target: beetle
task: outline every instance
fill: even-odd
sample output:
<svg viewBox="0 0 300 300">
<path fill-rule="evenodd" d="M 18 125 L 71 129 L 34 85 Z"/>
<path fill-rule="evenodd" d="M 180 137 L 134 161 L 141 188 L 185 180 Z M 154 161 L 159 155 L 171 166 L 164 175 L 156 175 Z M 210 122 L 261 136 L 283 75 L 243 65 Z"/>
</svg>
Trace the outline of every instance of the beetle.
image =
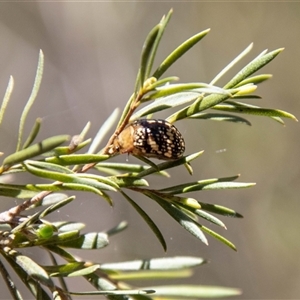
<svg viewBox="0 0 300 300">
<path fill-rule="evenodd" d="M 126 153 L 138 156 L 149 157 L 166 160 L 175 160 L 181 158 L 185 150 L 185 142 L 180 132 L 175 126 L 163 119 L 139 119 L 127 125 L 124 129 L 115 139 L 109 151 L 109 154 L 122 153 L 120 154 Z"/>
</svg>

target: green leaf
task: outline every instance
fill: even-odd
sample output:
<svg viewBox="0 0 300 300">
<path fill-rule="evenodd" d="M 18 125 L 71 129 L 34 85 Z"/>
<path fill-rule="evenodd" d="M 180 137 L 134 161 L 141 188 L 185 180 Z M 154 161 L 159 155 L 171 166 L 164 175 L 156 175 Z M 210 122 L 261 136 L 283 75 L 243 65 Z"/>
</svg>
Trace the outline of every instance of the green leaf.
<svg viewBox="0 0 300 300">
<path fill-rule="evenodd" d="M 137 164 L 122 163 L 106 162 L 103 162 L 99 163 L 94 167 L 98 170 L 105 171 L 105 169 L 114 170 L 133 173 L 140 172 L 149 169 L 149 166 Z M 163 171 L 156 173 L 159 175 L 165 176 L 166 177 L 170 177 L 170 176 L 167 172 Z"/>
<path fill-rule="evenodd" d="M 212 236 L 213 237 L 226 245 L 232 249 L 236 251 L 237 251 L 237 250 L 234 244 L 227 239 L 222 236 L 219 234 L 210 229 L 205 226 L 201 225 L 201 229 Z"/>
<path fill-rule="evenodd" d="M 121 177 L 121 176 L 119 177 L 110 177 L 110 179 L 118 185 L 118 187 L 122 188 L 123 187 L 128 187 L 132 186 L 136 187 L 141 186 L 149 186 L 148 182 L 144 179 L 129 176 L 125 177 Z"/>
<path fill-rule="evenodd" d="M 93 273 L 100 268 L 100 265 L 98 264 L 97 264 L 87 267 L 81 269 L 73 272 L 68 275 L 68 277 L 72 277 L 85 276 L 90 274 Z"/>
<path fill-rule="evenodd" d="M 82 139 L 80 135 L 78 135 L 72 137 L 72 140 L 68 146 L 64 146 L 58 147 L 54 149 L 53 150 L 43 154 L 43 156 L 49 157 L 52 156 L 56 156 L 56 157 L 64 155 L 69 155 L 72 153 L 78 152 L 80 150 L 90 143 L 92 139 L 88 139 L 83 141 L 84 142 L 80 142 Z"/>
<path fill-rule="evenodd" d="M 165 280 L 184 278 L 188 278 L 192 276 L 193 275 L 192 270 L 188 269 L 176 269 L 178 270 L 158 271 L 152 271 L 147 270 L 141 271 L 134 271 L 126 272 L 128 271 L 115 273 L 110 274 L 110 278 L 113 280 L 123 281 L 136 280 Z M 113 272 L 115 271 L 109 271 L 109 273 Z M 148 297 L 147 300 L 149 299 Z"/>
<path fill-rule="evenodd" d="M 62 292 L 63 289 L 64 293 L 65 294 L 69 292 L 69 290 L 65 281 L 63 277 L 59 277 L 58 280 L 60 284 L 60 288 L 62 288 L 58 291 Z M 50 259 L 53 265 L 56 266 L 58 265 L 56 258 L 53 253 L 52 254 L 49 250 L 48 253 L 50 257 Z M 53 299 L 56 299 L 56 297 L 57 296 L 53 295 Z M 63 298 L 62 300 L 64 300 Z"/>
<path fill-rule="evenodd" d="M 173 299 L 177 298 L 182 299 L 190 298 L 194 299 L 203 298 L 216 298 L 236 296 L 241 294 L 241 289 L 223 287 L 213 286 L 189 285 L 178 285 L 170 286 L 157 286 L 147 287 L 147 289 L 153 289 L 155 292 L 154 296 L 158 298 L 165 299 Z"/>
<path fill-rule="evenodd" d="M 149 74 L 147 74 L 149 70 L 149 65 L 148 65 L 151 54 L 154 48 L 155 42 L 161 27 L 161 24 L 158 24 L 151 30 L 146 39 L 144 43 L 142 52 L 141 59 L 139 74 L 139 81 L 140 87 L 143 87 L 144 85 L 145 80 L 147 79 Z"/>
<path fill-rule="evenodd" d="M 34 197 L 37 193 L 37 191 L 30 191 L 25 188 L 25 186 L 16 186 L 12 185 L 0 184 L 0 196 L 10 197 L 20 199 L 28 199 Z"/>
<path fill-rule="evenodd" d="M 33 127 L 27 139 L 22 147 L 22 149 L 24 149 L 30 146 L 35 139 L 39 132 L 41 125 L 42 120 L 41 118 L 37 118 Z"/>
<path fill-rule="evenodd" d="M 51 193 L 45 197 L 40 201 L 37 202 L 33 205 L 28 208 L 29 209 L 41 206 L 47 206 L 56 204 L 61 201 L 69 197 L 67 196 L 69 195 L 62 193 Z"/>
<path fill-rule="evenodd" d="M 176 257 L 152 258 L 148 260 L 139 260 L 129 261 L 114 263 L 107 263 L 101 264 L 101 269 L 104 270 L 127 271 L 150 270 L 172 270 L 177 269 L 190 268 L 198 266 L 208 262 L 202 258 L 186 256 L 174 256 Z"/>
<path fill-rule="evenodd" d="M 63 155 L 51 157 L 46 158 L 45 160 L 46 162 L 58 164 L 63 165 L 73 165 L 84 164 L 95 163 L 100 162 L 106 160 L 111 156 L 107 155 L 87 154 L 72 154 L 68 155 Z"/>
<path fill-rule="evenodd" d="M 81 292 L 70 292 L 71 295 L 86 295 L 84 296 L 91 295 L 104 295 L 108 296 L 113 295 L 113 296 L 126 295 L 141 295 L 150 294 L 154 293 L 154 290 L 148 290 L 150 289 L 144 290 L 132 290 L 127 289 L 123 290 L 110 290 L 104 291 L 106 290 L 100 291 Z M 112 299 L 122 299 L 120 298 L 115 298 L 115 297 Z M 128 297 L 127 297 L 124 299 L 128 299 Z"/>
<path fill-rule="evenodd" d="M 255 185 L 255 183 L 251 183 L 233 182 L 231 182 L 235 180 L 240 176 L 231 176 L 233 177 L 216 178 L 197 181 L 178 185 L 166 188 L 159 190 L 161 192 L 167 192 L 174 195 L 175 194 L 185 193 L 194 191 L 203 190 L 227 189 L 231 189 L 251 187 Z"/>
<path fill-rule="evenodd" d="M 191 83 L 185 83 L 169 84 L 169 83 L 164 86 L 158 87 L 154 90 L 150 90 L 150 85 L 149 89 L 151 93 L 143 97 L 142 101 L 144 102 L 146 101 L 163 98 L 162 100 L 171 95 L 174 95 L 183 93 L 187 93 L 189 92 L 198 94 L 198 98 L 201 94 L 205 93 L 210 94 L 216 93 L 217 94 L 223 94 L 230 95 L 230 90 L 225 90 L 221 88 L 205 83 L 198 82 L 194 83 L 193 82 Z M 183 104 L 185 103 L 184 101 Z"/>
<path fill-rule="evenodd" d="M 13 298 L 14 299 L 19 300 L 23 300 L 21 294 L 13 280 L 9 274 L 7 270 L 3 264 L 1 260 L 0 261 L 0 271 L 7 288 Z"/>
<path fill-rule="evenodd" d="M 224 68 L 218 73 L 210 83 L 213 84 L 214 84 L 222 77 L 231 69 L 243 58 L 250 52 L 253 47 L 253 43 L 250 44 L 250 45 L 245 48 L 247 49 L 245 49 L 234 59 Z"/>
<path fill-rule="evenodd" d="M 184 92 L 182 93 L 177 93 L 154 101 L 150 104 L 144 107 L 138 111 L 132 116 L 130 120 L 133 121 L 153 113 L 167 109 L 193 101 L 199 97 L 199 93 L 193 92 Z"/>
<path fill-rule="evenodd" d="M 75 196 L 71 196 L 51 205 L 45 209 L 41 212 L 40 217 L 42 218 L 52 213 L 53 212 L 57 211 L 74 200 L 75 198 Z"/>
<path fill-rule="evenodd" d="M 25 228 L 32 224 L 36 223 L 38 221 L 44 216 L 48 214 L 61 208 L 66 205 L 70 202 L 74 200 L 76 198 L 73 196 L 64 199 L 42 210 L 37 212 L 33 215 L 32 216 L 28 216 L 24 221 L 17 226 L 13 228 L 11 232 L 14 233 L 20 231 L 20 230 Z"/>
<path fill-rule="evenodd" d="M 84 267 L 86 263 L 81 261 L 80 262 L 76 261 L 77 262 L 71 262 L 66 264 L 60 265 L 42 266 L 51 277 L 58 276 L 67 276 L 71 273 L 75 271 L 80 270 Z"/>
<path fill-rule="evenodd" d="M 122 190 L 121 192 L 122 194 L 125 198 L 134 208 L 144 220 L 148 225 L 152 231 L 158 239 L 164 250 L 165 251 L 167 250 L 167 246 L 164 238 L 160 230 L 145 211 L 125 193 Z"/>
<path fill-rule="evenodd" d="M 151 72 L 152 68 L 159 45 L 164 32 L 169 21 L 172 15 L 173 11 L 172 9 L 168 12 L 167 16 L 163 16 L 163 17 L 159 24 L 160 26 L 158 33 L 153 44 L 152 50 L 149 57 L 147 67 L 146 73 L 147 75 L 146 79 L 147 78 Z"/>
<path fill-rule="evenodd" d="M 289 118 L 294 120 L 297 121 L 297 120 L 295 116 L 287 112 L 280 110 L 276 109 L 262 108 L 255 106 L 238 102 L 229 101 L 225 102 L 227 103 L 219 104 L 213 107 L 213 109 L 232 112 L 248 114 L 265 116 L 270 117 L 280 117 Z"/>
<path fill-rule="evenodd" d="M 231 217 L 242 218 L 243 218 L 243 216 L 235 211 L 231 209 L 220 205 L 204 203 L 203 202 L 199 202 L 201 206 L 202 210 L 206 210 L 207 211 L 225 216 Z"/>
<path fill-rule="evenodd" d="M 28 276 L 34 279 L 50 288 L 51 288 L 55 285 L 54 284 L 51 279 L 46 272 L 46 271 L 30 258 L 27 256 L 21 255 L 17 253 L 13 254 L 13 255 L 9 254 L 18 265 L 24 270 L 27 275 Z"/>
<path fill-rule="evenodd" d="M 85 224 L 80 222 L 63 221 L 61 222 L 52 222 L 52 225 L 60 232 L 77 231 L 81 231 L 85 226 Z"/>
<path fill-rule="evenodd" d="M 158 171 L 160 171 L 176 167 L 177 166 L 182 165 L 191 161 L 199 157 L 204 151 L 199 151 L 199 152 L 188 155 L 181 158 L 177 160 L 173 161 L 168 161 L 157 165 L 156 168 L 152 167 L 148 168 L 148 169 L 138 173 L 137 176 L 138 177 L 144 177 L 151 174 L 155 173 Z"/>
<path fill-rule="evenodd" d="M 166 71 L 172 65 L 183 55 L 196 44 L 211 30 L 207 29 L 193 36 L 187 40 L 174 50 L 160 65 L 155 72 L 154 71 L 153 77 L 157 78 L 157 79 L 161 77 Z"/>
<path fill-rule="evenodd" d="M 18 142 L 17 146 L 16 151 L 19 151 L 21 147 L 22 139 L 24 128 L 25 122 L 28 114 L 37 96 L 40 86 L 42 78 L 44 65 L 44 56 L 42 51 L 40 49 L 39 55 L 39 59 L 37 68 L 36 75 L 32 91 L 30 96 L 23 110 L 20 120 L 19 131 L 18 138 Z"/>
<path fill-rule="evenodd" d="M 47 300 L 51 300 L 51 299 L 45 291 L 36 280 L 29 276 L 28 275 L 28 274 L 20 265 L 16 263 L 15 259 L 10 255 L 5 254 L 7 255 L 4 255 L 5 258 L 9 263 L 12 268 L 16 273 L 20 279 L 29 290 L 37 300 L 39 295 L 40 299 Z"/>
<path fill-rule="evenodd" d="M 107 234 L 99 232 L 90 232 L 92 233 L 87 233 L 82 235 L 75 239 L 65 242 L 61 242 L 59 245 L 63 247 L 74 248 L 85 250 L 94 249 L 100 249 L 108 245 L 109 241 L 108 242 Z"/>
<path fill-rule="evenodd" d="M 196 209 L 191 211 L 195 213 L 195 214 L 208 221 L 216 225 L 223 227 L 223 228 L 227 229 L 225 225 L 221 220 L 210 214 L 206 212 L 202 209 Z"/>
<path fill-rule="evenodd" d="M 230 80 L 225 86 L 226 89 L 236 87 L 240 82 L 244 80 L 257 71 L 270 62 L 280 53 L 284 50 L 284 48 L 280 48 L 280 49 L 275 50 L 268 53 L 264 53 L 260 55 L 253 60 L 248 64 Z"/>
<path fill-rule="evenodd" d="M 193 115 L 209 108 L 231 97 L 228 95 L 213 94 L 205 97 L 204 98 L 200 97 L 191 105 L 184 108 L 174 113 L 170 116 L 167 119 L 168 122 L 173 123 L 179 120 L 189 117 Z"/>
<path fill-rule="evenodd" d="M 117 107 L 112 113 L 106 120 L 102 125 L 96 135 L 87 152 L 88 154 L 92 154 L 97 152 L 96 151 L 99 146 L 103 140 L 104 138 L 111 129 L 113 125 L 117 120 L 117 118 L 119 114 L 119 110 Z"/>
<path fill-rule="evenodd" d="M 79 175 L 81 174 L 65 174 L 57 172 L 50 171 L 35 167 L 32 163 L 24 163 L 25 168 L 31 173 L 39 177 L 50 179 L 61 182 L 71 184 L 79 184 L 77 185 L 92 187 L 97 189 L 101 192 L 103 190 L 117 191 L 116 190 L 116 188 L 112 186 L 105 183 L 100 182 L 93 177 L 92 179 L 86 178 L 81 178 Z M 116 185 L 113 182 L 112 185 Z M 87 177 L 86 173 L 84 176 Z"/>
<path fill-rule="evenodd" d="M 144 194 L 154 200 L 172 217 L 186 230 L 205 244 L 208 245 L 207 239 L 200 228 L 199 224 L 192 219 L 188 215 L 173 204 L 171 204 L 159 197 L 155 194 L 149 191 L 145 191 Z"/>
<path fill-rule="evenodd" d="M 208 113 L 198 113 L 189 117 L 189 119 L 201 119 L 206 120 L 221 121 L 225 121 L 237 123 L 243 123 L 247 125 L 251 126 L 251 123 L 247 120 L 238 116 L 227 114 Z"/>
<path fill-rule="evenodd" d="M 75 262 L 77 261 L 75 256 L 74 256 L 69 252 L 62 248 L 58 246 L 53 244 L 48 244 L 50 245 L 43 245 L 44 248 L 49 250 L 49 251 L 54 253 L 56 254 L 65 260 L 69 262 Z"/>
<path fill-rule="evenodd" d="M 147 89 L 147 93 L 148 92 L 154 91 L 157 88 L 161 86 L 169 85 L 171 82 L 178 81 L 179 79 L 179 77 L 175 76 L 170 76 L 172 77 L 168 77 L 154 81 L 153 83 L 148 85 Z M 143 97 L 145 98 L 148 96 Z"/>
<path fill-rule="evenodd" d="M 10 99 L 10 97 L 12 93 L 14 84 L 14 81 L 12 76 L 10 76 L 9 80 L 4 97 L 2 103 L 0 110 L 0 125 L 1 125 L 4 115 L 5 112 Z"/>
<path fill-rule="evenodd" d="M 251 83 L 256 85 L 265 81 L 271 78 L 272 78 L 272 74 L 261 74 L 259 75 L 253 76 L 241 81 L 240 83 L 235 86 L 238 87 L 248 84 L 250 84 Z"/>
<path fill-rule="evenodd" d="M 1 168 L 0 173 L 6 170 L 12 166 L 13 165 L 22 162 L 27 159 L 29 159 L 42 154 L 52 149 L 65 142 L 69 139 L 69 135 L 58 135 L 60 136 L 56 136 L 48 138 L 42 141 L 41 142 L 28 147 L 28 148 L 18 151 L 6 157 L 3 162 L 3 166 Z"/>
<path fill-rule="evenodd" d="M 71 170 L 70 169 L 60 165 L 52 163 L 41 161 L 26 160 L 25 164 L 28 165 L 38 168 L 42 170 L 47 170 L 52 171 L 57 173 L 74 175 L 75 173 Z"/>
</svg>

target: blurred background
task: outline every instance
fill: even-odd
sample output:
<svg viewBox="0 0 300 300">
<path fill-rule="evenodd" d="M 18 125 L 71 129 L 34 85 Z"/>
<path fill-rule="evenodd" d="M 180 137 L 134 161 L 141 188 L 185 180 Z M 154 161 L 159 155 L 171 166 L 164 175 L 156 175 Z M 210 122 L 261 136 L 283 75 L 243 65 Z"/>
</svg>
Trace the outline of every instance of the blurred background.
<svg viewBox="0 0 300 300">
<path fill-rule="evenodd" d="M 10 74 L 14 77 L 15 85 L 10 104 L 0 131 L 1 151 L 7 154 L 15 150 L 20 116 L 32 88 L 37 64 L 39 49 L 43 50 L 45 57 L 45 67 L 42 85 L 37 100 L 29 115 L 26 128 L 28 133 L 36 118 L 40 116 L 43 120 L 40 138 L 61 134 L 78 134 L 89 120 L 93 124 L 88 136 L 93 137 L 101 125 L 116 107 L 122 108 L 132 93 L 140 59 L 140 52 L 146 35 L 170 8 L 174 8 L 174 13 L 163 38 L 158 55 L 157 64 L 183 41 L 200 31 L 210 28 L 212 32 L 173 66 L 166 75 L 179 75 L 181 82 L 208 82 L 225 66 L 253 41 L 254 47 L 250 54 L 218 84 L 222 86 L 243 66 L 265 49 L 273 50 L 285 46 L 285 50 L 260 73 L 272 73 L 274 78 L 259 86 L 257 93 L 263 97 L 254 104 L 261 106 L 281 109 L 291 112 L 299 118 L 300 70 L 299 65 L 300 3 L 284 2 L 279 3 L 241 2 L 224 3 L 166 2 L 110 2 L 102 3 L 38 2 L 24 3 L 1 3 L 0 16 L 0 94 L 4 95 Z M 208 225 L 237 245 L 238 253 L 209 237 L 209 246 L 204 245 L 185 231 L 153 202 L 146 198 L 135 199 L 149 214 L 161 229 L 168 243 L 168 252 L 164 253 L 156 239 L 147 226 L 125 200 L 116 195 L 114 208 L 110 207 L 95 195 L 79 193 L 74 203 L 53 215 L 56 220 L 75 220 L 87 223 L 86 231 L 98 231 L 107 230 L 123 220 L 129 221 L 129 229 L 111 238 L 109 247 L 99 251 L 78 253 L 84 258 L 100 262 L 107 262 L 179 255 L 199 256 L 208 259 L 210 263 L 198 268 L 192 278 L 171 282 L 226 286 L 241 288 L 244 293 L 236 299 L 300 299 L 299 178 L 299 124 L 290 120 L 285 120 L 285 127 L 270 119 L 249 116 L 252 126 L 208 121 L 182 121 L 175 124 L 185 136 L 187 149 L 186 154 L 205 149 L 204 154 L 193 164 L 194 174 L 192 178 L 181 168 L 174 170 L 170 179 L 153 178 L 151 183 L 157 187 L 202 179 L 241 174 L 240 181 L 258 183 L 254 188 L 217 192 L 202 192 L 190 195 L 202 201 L 231 207 L 243 215 L 243 219 L 221 218 L 227 226 L 228 231 Z M 72 290 L 92 290 L 91 286 L 81 280 L 72 279 L 67 282 Z M 0 207 L 1 211 L 16 204 L 12 199 L 1 198 Z M 9 299 L 10 295 L 0 282 L 1 299 Z M 134 158 L 123 155 L 114 160 L 135 162 Z M 40 254 L 39 263 L 49 263 L 47 258 Z M 159 117 L 168 117 L 172 111 L 167 111 Z M 140 286 L 149 284 L 143 281 Z"/>
</svg>

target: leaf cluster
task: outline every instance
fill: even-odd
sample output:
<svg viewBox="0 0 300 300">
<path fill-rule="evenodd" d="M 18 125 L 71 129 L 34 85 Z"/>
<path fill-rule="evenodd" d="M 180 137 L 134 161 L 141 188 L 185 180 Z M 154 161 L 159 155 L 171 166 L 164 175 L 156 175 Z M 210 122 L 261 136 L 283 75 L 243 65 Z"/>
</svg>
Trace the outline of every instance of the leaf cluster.
<svg viewBox="0 0 300 300">
<path fill-rule="evenodd" d="M 72 294 L 91 295 L 105 295 L 110 299 L 153 299 L 157 297 L 163 299 L 176 297 L 187 298 L 230 296 L 241 293 L 237 289 L 197 286 L 170 286 L 135 288 L 127 282 L 133 279 L 170 278 L 190 276 L 193 267 L 203 264 L 205 259 L 190 257 L 178 257 L 129 262 L 100 264 L 78 259 L 68 249 L 100 249 L 107 246 L 110 235 L 121 232 L 127 225 L 122 223 L 106 232 L 95 232 L 83 233 L 84 223 L 68 221 L 51 222 L 46 219 L 48 215 L 73 201 L 76 197 L 64 195 L 66 191 L 93 192 L 112 206 L 114 193 L 121 194 L 150 227 L 165 251 L 167 247 L 163 234 L 151 217 L 135 200 L 142 195 L 154 201 L 184 229 L 205 244 L 208 244 L 206 233 L 235 250 L 235 245 L 223 236 L 208 227 L 212 223 L 226 230 L 225 223 L 216 215 L 240 218 L 241 214 L 228 207 L 203 202 L 188 196 L 187 193 L 204 190 L 231 189 L 251 187 L 254 183 L 236 182 L 239 176 L 194 180 L 174 186 L 157 189 L 150 186 L 149 181 L 150 176 L 170 177 L 168 170 L 185 167 L 189 174 L 193 174 L 191 162 L 200 157 L 203 151 L 186 155 L 177 160 L 155 163 L 144 157 L 137 157 L 141 162 L 131 164 L 114 162 L 113 157 L 118 154 L 110 152 L 115 139 L 129 123 L 140 118 L 152 118 L 155 113 L 172 108 L 177 110 L 166 118 L 171 124 L 184 119 L 201 119 L 251 124 L 238 114 L 247 114 L 267 116 L 282 124 L 284 118 L 296 119 L 293 115 L 280 110 L 260 107 L 246 102 L 258 99 L 257 95 L 253 94 L 258 84 L 270 78 L 269 74 L 252 75 L 274 59 L 282 50 L 264 51 L 244 67 L 223 87 L 216 86 L 217 81 L 240 60 L 250 52 L 252 45 L 248 47 L 229 64 L 209 83 L 175 83 L 180 79 L 175 76 L 163 77 L 167 70 L 183 55 L 208 34 L 209 30 L 202 31 L 181 44 L 153 71 L 155 57 L 163 35 L 172 14 L 171 10 L 150 32 L 145 41 L 142 52 L 140 65 L 133 93 L 119 118 L 116 109 L 105 122 L 94 139 L 86 138 L 90 126 L 89 122 L 78 136 L 59 135 L 36 142 L 41 125 L 41 119 L 37 119 L 24 143 L 24 126 L 28 112 L 35 100 L 41 83 L 44 63 L 43 52 L 40 53 L 36 76 L 31 95 L 21 115 L 16 152 L 5 156 L 0 167 L 0 196 L 23 200 L 23 202 L 7 211 L 0 213 L 1 232 L 0 245 L 0 253 L 37 299 L 69 299 Z M 69 292 L 64 278 L 81 276 L 96 288 L 97 292 Z M 52 261 L 52 265 L 42 266 L 18 249 L 39 246 L 48 253 Z M 43 183 L 12 184 L 4 182 L 7 175 L 16 176 L 20 173 L 29 173 L 40 179 L 44 179 Z M 21 293 L 15 285 L 1 259 L 0 270 L 14 299 L 22 299 Z M 0 125 L 13 90 L 13 80 L 11 76 L 0 111 Z M 116 127 L 111 137 L 107 139 L 107 134 L 116 123 Z M 64 260 L 66 264 L 57 264 L 56 255 Z M 53 277 L 59 277 L 60 287 L 54 283 Z M 107 144 L 99 151 L 100 146 L 105 139 Z M 93 174 L 87 171 L 93 168 Z M 45 288 L 50 291 L 51 297 Z"/>
</svg>

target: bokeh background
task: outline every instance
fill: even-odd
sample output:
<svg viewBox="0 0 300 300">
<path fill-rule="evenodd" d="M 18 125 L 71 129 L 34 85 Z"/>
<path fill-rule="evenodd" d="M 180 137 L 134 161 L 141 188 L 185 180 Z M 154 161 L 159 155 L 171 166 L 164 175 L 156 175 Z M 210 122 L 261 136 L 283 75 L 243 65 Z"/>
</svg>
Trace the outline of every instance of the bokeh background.
<svg viewBox="0 0 300 300">
<path fill-rule="evenodd" d="M 299 63 L 300 49 L 300 3 L 242 2 L 169 2 L 152 2 L 118 2 L 80 3 L 62 2 L 0 3 L 0 94 L 4 95 L 9 76 L 13 75 L 15 82 L 13 95 L 0 131 L 1 152 L 9 153 L 15 150 L 20 115 L 30 93 L 35 74 L 39 49 L 45 53 L 45 69 L 42 85 L 37 100 L 30 113 L 26 128 L 28 132 L 37 116 L 43 119 L 41 138 L 59 134 L 78 134 L 89 120 L 93 124 L 89 135 L 93 137 L 102 123 L 116 107 L 122 108 L 132 93 L 144 38 L 152 27 L 173 7 L 174 13 L 162 41 L 158 56 L 158 62 L 191 35 L 211 27 L 209 35 L 172 67 L 168 74 L 179 76 L 182 82 L 198 81 L 208 82 L 237 55 L 253 41 L 254 47 L 251 53 L 239 64 L 240 68 L 265 49 L 273 50 L 284 46 L 286 50 L 262 71 L 275 76 L 259 87 L 258 92 L 263 98 L 257 101 L 258 105 L 286 110 L 299 117 L 300 73 Z M 166 255 L 145 223 L 121 197 L 115 196 L 115 206 L 111 208 L 96 196 L 88 194 L 78 194 L 75 202 L 52 216 L 58 220 L 68 219 L 86 222 L 88 231 L 102 231 L 114 226 L 123 219 L 129 221 L 129 228 L 121 234 L 112 238 L 108 247 L 100 251 L 79 253 L 84 257 L 100 262 L 117 261 L 179 255 L 192 255 L 206 258 L 211 262 L 197 269 L 193 278 L 173 282 L 224 286 L 242 288 L 243 294 L 236 299 L 300 299 L 299 178 L 299 124 L 288 119 L 284 127 L 270 119 L 258 117 L 248 117 L 253 125 L 227 124 L 210 121 L 178 121 L 177 126 L 185 136 L 188 154 L 203 149 L 204 153 L 193 165 L 195 173 L 192 179 L 182 168 L 172 171 L 172 178 L 165 181 L 155 178 L 151 181 L 154 186 L 167 186 L 185 181 L 241 174 L 240 181 L 258 183 L 254 188 L 240 190 L 216 192 L 202 192 L 193 196 L 204 202 L 215 203 L 231 207 L 243 215 L 244 219 L 223 219 L 229 230 L 213 228 L 235 243 L 239 252 L 233 251 L 210 237 L 208 248 L 186 232 L 154 203 L 147 199 L 135 199 L 157 223 L 163 232 L 168 244 L 168 251 Z M 73 279 L 68 284 L 73 290 L 92 289 L 87 283 Z M 15 205 L 15 200 L 1 198 L 0 207 L 1 211 Z M 0 299 L 9 299 L 10 295 L 0 282 Z M 222 85 L 239 70 L 238 67 L 218 84 Z M 39 262 L 47 264 L 48 259 L 39 253 Z M 127 156 L 115 159 L 123 162 L 127 162 Z M 161 117 L 167 117 L 172 112 L 165 112 Z M 128 162 L 135 162 L 134 158 L 129 157 Z M 26 292 L 27 299 L 32 298 Z"/>
</svg>

